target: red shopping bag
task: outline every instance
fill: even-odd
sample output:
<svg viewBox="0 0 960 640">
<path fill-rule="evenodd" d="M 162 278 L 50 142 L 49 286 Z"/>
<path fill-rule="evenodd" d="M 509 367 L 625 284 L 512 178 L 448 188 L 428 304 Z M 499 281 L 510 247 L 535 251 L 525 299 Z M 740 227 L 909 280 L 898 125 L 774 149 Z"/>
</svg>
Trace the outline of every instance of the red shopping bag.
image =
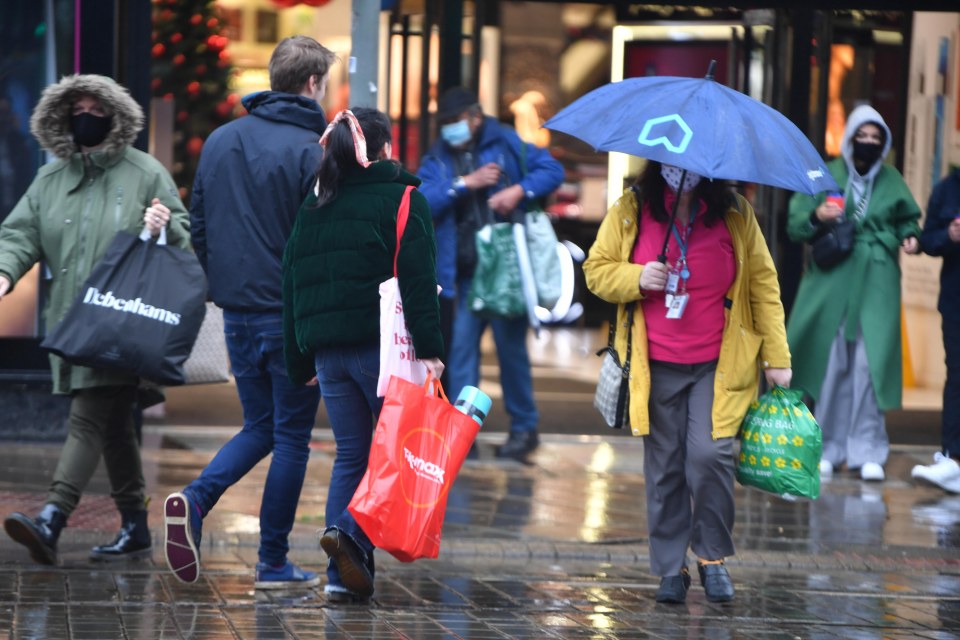
<svg viewBox="0 0 960 640">
<path fill-rule="evenodd" d="M 418 558 L 437 558 L 448 493 L 480 427 L 475 420 L 454 408 L 447 399 L 438 381 L 430 376 L 422 387 L 393 375 L 389 382 L 373 440 L 367 470 L 347 508 L 374 545 L 404 562 L 410 562 Z M 430 391 L 431 384 L 435 384 L 440 396 Z"/>
</svg>

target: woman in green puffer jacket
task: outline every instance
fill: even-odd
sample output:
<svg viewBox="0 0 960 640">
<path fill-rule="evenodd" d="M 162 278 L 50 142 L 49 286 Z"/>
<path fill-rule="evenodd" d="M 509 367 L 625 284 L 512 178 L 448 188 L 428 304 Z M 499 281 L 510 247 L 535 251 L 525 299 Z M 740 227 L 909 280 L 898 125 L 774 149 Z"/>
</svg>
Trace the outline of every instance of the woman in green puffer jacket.
<svg viewBox="0 0 960 640">
<path fill-rule="evenodd" d="M 366 600 L 372 595 L 374 575 L 373 546 L 346 508 L 365 473 L 375 426 L 384 399 L 376 396 L 380 357 L 380 283 L 393 277 L 398 206 L 407 186 L 417 186 L 421 181 L 391 160 L 391 124 L 386 115 L 374 109 L 360 108 L 340 113 L 327 128 L 320 143 L 326 146 L 315 191 L 302 205 L 286 248 L 283 267 L 284 339 L 288 372 L 293 384 L 304 384 L 317 377 L 334 434 L 337 448 L 325 513 L 327 527 L 319 541 L 331 560 L 328 567 L 327 599 L 341 602 Z M 443 371 L 436 265 L 436 249 L 431 215 L 425 198 L 415 190 L 411 191 L 409 215 L 395 263 L 404 316 L 417 357 L 437 379 Z"/>
</svg>

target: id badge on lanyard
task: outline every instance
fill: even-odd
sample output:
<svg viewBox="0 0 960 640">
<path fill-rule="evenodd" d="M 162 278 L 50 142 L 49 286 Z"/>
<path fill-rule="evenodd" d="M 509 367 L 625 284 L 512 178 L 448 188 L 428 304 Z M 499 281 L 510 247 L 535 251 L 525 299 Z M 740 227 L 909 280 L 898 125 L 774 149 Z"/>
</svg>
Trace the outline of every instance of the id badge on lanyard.
<svg viewBox="0 0 960 640">
<path fill-rule="evenodd" d="M 669 271 L 665 288 L 665 303 L 667 310 L 666 319 L 682 319 L 690 298 L 686 285 L 690 275 L 686 258 L 690 235 L 694 220 L 694 215 L 691 215 L 689 223 L 685 228 L 684 237 L 681 236 L 674 222 L 671 230 L 680 251 L 680 257 L 675 266 Z"/>
</svg>

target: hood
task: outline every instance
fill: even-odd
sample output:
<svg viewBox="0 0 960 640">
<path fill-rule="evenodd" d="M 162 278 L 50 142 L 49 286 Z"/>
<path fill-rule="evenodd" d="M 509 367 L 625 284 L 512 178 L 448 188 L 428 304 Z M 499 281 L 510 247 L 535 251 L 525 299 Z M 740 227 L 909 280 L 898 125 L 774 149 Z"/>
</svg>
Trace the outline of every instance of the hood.
<svg viewBox="0 0 960 640">
<path fill-rule="evenodd" d="M 864 124 L 869 123 L 877 124 L 885 133 L 885 141 L 880 160 L 876 163 L 875 167 L 871 168 L 871 172 L 882 164 L 892 146 L 892 136 L 889 128 L 878 111 L 868 105 L 860 105 L 849 114 L 844 132 L 841 148 L 841 153 L 850 172 L 853 173 L 853 139 L 858 128 Z"/>
<path fill-rule="evenodd" d="M 327 124 L 325 115 L 320 105 L 315 101 L 304 96 L 273 91 L 264 91 L 245 96 L 241 102 L 250 114 L 267 120 L 295 125 L 322 134 Z"/>
<path fill-rule="evenodd" d="M 144 125 L 144 114 L 139 104 L 132 98 L 127 90 L 111 78 L 99 75 L 86 74 L 66 76 L 59 83 L 46 87 L 32 115 L 30 122 L 31 132 L 42 146 L 61 159 L 68 158 L 78 150 L 70 129 L 71 106 L 78 97 L 84 94 L 95 96 L 100 102 L 107 114 L 112 116 L 112 126 L 101 149 L 111 155 L 132 144 Z"/>
</svg>

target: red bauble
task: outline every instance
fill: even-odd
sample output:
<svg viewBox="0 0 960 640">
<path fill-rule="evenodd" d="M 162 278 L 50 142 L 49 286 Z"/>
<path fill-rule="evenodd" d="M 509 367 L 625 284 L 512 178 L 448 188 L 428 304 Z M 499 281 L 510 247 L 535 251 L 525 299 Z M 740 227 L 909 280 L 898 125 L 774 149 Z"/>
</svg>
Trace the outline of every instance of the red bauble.
<svg viewBox="0 0 960 640">
<path fill-rule="evenodd" d="M 203 20 L 203 16 L 200 14 L 195 14 L 190 18 L 190 22 L 193 26 L 197 26 L 200 25 Z"/>
<path fill-rule="evenodd" d="M 159 78 L 153 78 L 151 82 L 151 89 L 155 91 L 161 86 L 162 82 L 163 81 Z"/>
<path fill-rule="evenodd" d="M 217 19 L 215 18 L 209 18 L 206 24 L 208 28 L 212 29 L 216 27 L 219 23 Z"/>
<path fill-rule="evenodd" d="M 180 42 L 183 38 L 183 37 L 182 33 L 178 32 L 174 33 L 170 36 L 170 41 L 175 44 Z"/>
<path fill-rule="evenodd" d="M 231 113 L 233 109 L 232 105 L 226 101 L 218 103 L 215 109 L 216 112 L 219 117 L 224 119 L 228 118 Z"/>
<path fill-rule="evenodd" d="M 176 115 L 177 122 L 182 123 L 189 119 L 189 113 L 186 111 L 179 111 Z"/>
<path fill-rule="evenodd" d="M 166 47 L 162 43 L 158 43 L 153 46 L 151 51 L 153 57 L 158 58 L 163 56 L 166 52 Z"/>
<path fill-rule="evenodd" d="M 187 93 L 194 96 L 198 94 L 200 90 L 201 86 L 198 81 L 192 81 L 186 86 Z"/>
<path fill-rule="evenodd" d="M 240 101 L 240 97 L 238 94 L 232 93 L 227 96 L 226 101 L 232 106 L 236 106 Z"/>
<path fill-rule="evenodd" d="M 172 61 L 175 66 L 177 66 L 182 65 L 185 61 L 186 59 L 184 54 L 177 54 L 177 55 L 173 57 Z"/>
<path fill-rule="evenodd" d="M 195 68 L 195 72 L 197 76 L 202 76 L 206 74 L 208 70 L 207 66 L 204 64 L 200 64 Z"/>
<path fill-rule="evenodd" d="M 195 136 L 189 139 L 186 146 L 188 154 L 192 156 L 199 156 L 203 145 L 203 140 L 199 137 Z"/>
</svg>

